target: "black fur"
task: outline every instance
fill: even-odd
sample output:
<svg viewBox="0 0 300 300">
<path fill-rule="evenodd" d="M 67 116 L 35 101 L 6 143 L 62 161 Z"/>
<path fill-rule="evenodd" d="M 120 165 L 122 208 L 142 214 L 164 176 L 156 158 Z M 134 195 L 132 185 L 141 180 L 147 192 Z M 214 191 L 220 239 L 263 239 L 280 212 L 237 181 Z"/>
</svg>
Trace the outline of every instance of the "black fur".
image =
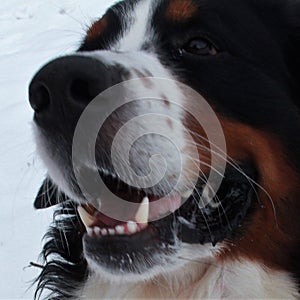
<svg viewBox="0 0 300 300">
<path fill-rule="evenodd" d="M 79 288 L 88 276 L 87 265 L 82 252 L 82 226 L 76 214 L 76 208 L 73 203 L 70 201 L 60 205 L 56 210 L 54 214 L 54 220 L 52 225 L 48 232 L 45 236 L 46 242 L 43 248 L 42 254 L 45 264 L 43 270 L 37 279 L 37 288 L 35 294 L 35 299 L 40 299 L 42 296 L 47 295 L 47 299 L 66 299 L 74 297 L 75 290 Z"/>
</svg>

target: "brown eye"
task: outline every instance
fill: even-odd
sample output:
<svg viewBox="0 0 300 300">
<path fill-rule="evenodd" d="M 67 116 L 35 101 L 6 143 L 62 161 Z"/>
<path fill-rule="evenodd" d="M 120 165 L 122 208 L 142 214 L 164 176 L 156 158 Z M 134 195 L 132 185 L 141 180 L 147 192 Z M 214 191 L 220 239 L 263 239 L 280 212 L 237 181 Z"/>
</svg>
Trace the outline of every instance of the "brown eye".
<svg viewBox="0 0 300 300">
<path fill-rule="evenodd" d="M 218 52 L 217 50 L 212 43 L 207 40 L 203 38 L 195 38 L 191 40 L 190 40 L 188 44 L 184 47 L 184 50 L 187 52 L 195 55 L 208 56 L 216 55 Z"/>
</svg>

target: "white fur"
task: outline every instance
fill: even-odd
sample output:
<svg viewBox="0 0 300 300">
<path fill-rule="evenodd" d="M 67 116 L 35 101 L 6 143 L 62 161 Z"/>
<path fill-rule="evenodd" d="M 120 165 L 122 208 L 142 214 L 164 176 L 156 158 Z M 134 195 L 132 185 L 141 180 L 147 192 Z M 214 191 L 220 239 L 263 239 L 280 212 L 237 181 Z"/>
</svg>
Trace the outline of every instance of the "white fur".
<svg viewBox="0 0 300 300">
<path fill-rule="evenodd" d="M 283 272 L 275 271 L 261 265 L 249 261 L 231 262 L 222 263 L 210 258 L 188 263 L 178 271 L 160 275 L 150 280 L 141 281 L 136 283 L 128 283 L 125 276 L 124 281 L 117 284 L 104 282 L 96 275 L 90 276 L 83 289 L 78 294 L 78 299 L 176 299 L 298 299 L 297 286 L 289 274 Z"/>
<path fill-rule="evenodd" d="M 62 191 L 69 196 L 75 200 L 79 200 L 78 196 L 73 192 L 71 187 L 62 169 L 58 167 L 54 157 L 53 158 L 49 150 L 49 142 L 39 129 L 36 124 L 33 124 L 33 131 L 38 153 L 46 167 L 49 175 L 53 182 L 57 185 L 58 189 Z"/>
<path fill-rule="evenodd" d="M 145 38 L 148 34 L 148 23 L 151 18 L 153 9 L 153 0 L 141 0 L 137 5 L 130 15 L 123 16 L 123 20 L 131 23 L 128 30 L 116 44 L 112 46 L 112 49 L 120 51 L 130 51 L 138 49 L 142 49 L 141 48 L 145 41 Z"/>
</svg>

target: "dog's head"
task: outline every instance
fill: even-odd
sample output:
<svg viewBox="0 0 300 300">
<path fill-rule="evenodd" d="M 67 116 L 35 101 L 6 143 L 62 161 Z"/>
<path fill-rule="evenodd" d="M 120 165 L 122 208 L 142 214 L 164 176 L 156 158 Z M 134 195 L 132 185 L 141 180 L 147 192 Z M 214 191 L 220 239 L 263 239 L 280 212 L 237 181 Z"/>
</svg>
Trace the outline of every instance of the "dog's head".
<svg viewBox="0 0 300 300">
<path fill-rule="evenodd" d="M 77 53 L 51 61 L 37 73 L 30 85 L 30 102 L 35 111 L 34 121 L 38 150 L 48 169 L 49 181 L 59 192 L 59 196 L 42 203 L 40 194 L 36 201 L 36 207 L 48 206 L 61 199 L 76 202 L 82 223 L 83 254 L 92 270 L 112 279 L 122 277 L 138 280 L 177 268 L 191 260 L 200 258 L 229 259 L 241 257 L 263 262 L 270 267 L 293 271 L 300 231 L 297 219 L 300 212 L 299 191 L 299 134 L 300 130 L 299 105 L 299 61 L 296 57 L 299 40 L 296 33 L 295 16 L 296 7 L 288 1 L 214 0 L 207 1 L 185 0 L 129 0 L 118 3 L 107 11 L 103 17 L 92 25 Z"/>
</svg>

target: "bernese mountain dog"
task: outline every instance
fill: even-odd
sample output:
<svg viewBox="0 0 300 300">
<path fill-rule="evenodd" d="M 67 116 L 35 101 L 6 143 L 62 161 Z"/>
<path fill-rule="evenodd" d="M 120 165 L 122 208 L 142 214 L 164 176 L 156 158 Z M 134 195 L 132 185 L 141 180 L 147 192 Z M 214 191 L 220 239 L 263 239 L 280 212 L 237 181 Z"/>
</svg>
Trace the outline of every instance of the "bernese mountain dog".
<svg viewBox="0 0 300 300">
<path fill-rule="evenodd" d="M 55 299 L 157 299 L 299 299 L 300 267 L 300 122 L 299 110 L 300 90 L 300 2 L 293 0 L 126 0 L 118 2 L 90 27 L 77 52 L 54 60 L 40 69 L 29 86 L 29 99 L 34 112 L 34 131 L 39 155 L 49 170 L 34 202 L 37 209 L 55 206 L 54 221 L 46 236 L 43 251 L 44 264 L 37 280 L 36 298 Z"/>
</svg>

